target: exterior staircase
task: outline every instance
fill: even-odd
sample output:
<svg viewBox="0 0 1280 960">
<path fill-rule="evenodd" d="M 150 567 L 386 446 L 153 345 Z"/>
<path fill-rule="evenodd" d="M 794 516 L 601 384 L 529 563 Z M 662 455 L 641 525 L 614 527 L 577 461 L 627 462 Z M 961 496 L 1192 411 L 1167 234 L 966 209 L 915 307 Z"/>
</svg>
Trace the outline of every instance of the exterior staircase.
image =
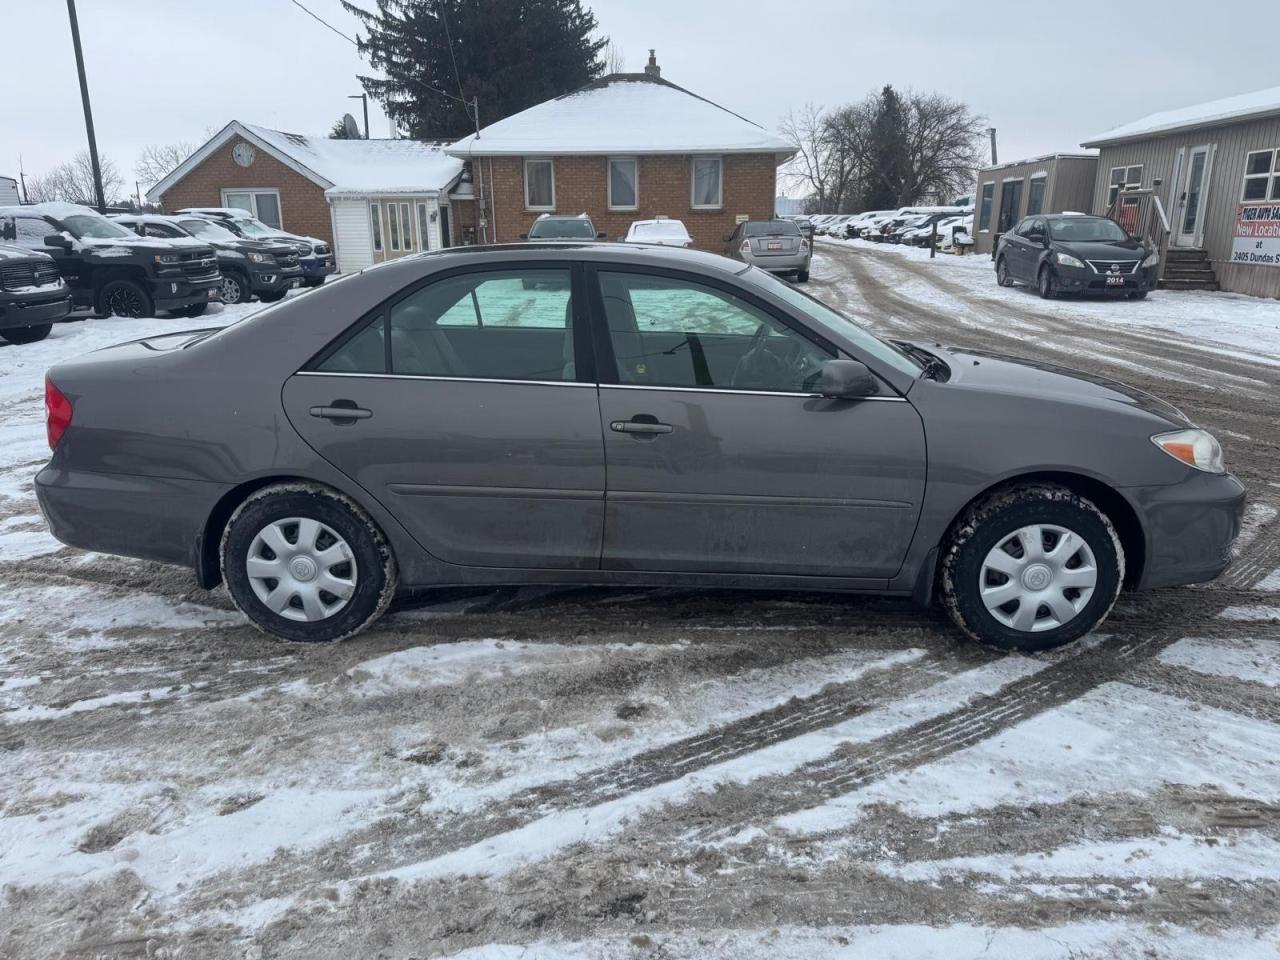
<svg viewBox="0 0 1280 960">
<path fill-rule="evenodd" d="M 1209 261 L 1205 249 L 1170 247 L 1165 251 L 1165 260 L 1159 284 L 1159 288 L 1174 290 L 1202 290 L 1215 291 L 1219 290 L 1219 283 L 1212 265 Z"/>
</svg>

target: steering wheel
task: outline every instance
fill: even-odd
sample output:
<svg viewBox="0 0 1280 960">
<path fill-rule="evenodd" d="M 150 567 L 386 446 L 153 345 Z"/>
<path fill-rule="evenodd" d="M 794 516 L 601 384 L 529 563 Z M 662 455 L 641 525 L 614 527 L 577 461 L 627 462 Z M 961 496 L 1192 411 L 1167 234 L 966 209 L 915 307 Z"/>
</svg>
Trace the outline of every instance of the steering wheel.
<svg viewBox="0 0 1280 960">
<path fill-rule="evenodd" d="M 786 363 L 771 353 L 765 344 L 773 329 L 767 323 L 761 323 L 750 340 L 748 347 L 735 368 L 731 381 L 731 386 L 746 389 L 777 389 L 779 384 L 787 382 Z"/>
</svg>

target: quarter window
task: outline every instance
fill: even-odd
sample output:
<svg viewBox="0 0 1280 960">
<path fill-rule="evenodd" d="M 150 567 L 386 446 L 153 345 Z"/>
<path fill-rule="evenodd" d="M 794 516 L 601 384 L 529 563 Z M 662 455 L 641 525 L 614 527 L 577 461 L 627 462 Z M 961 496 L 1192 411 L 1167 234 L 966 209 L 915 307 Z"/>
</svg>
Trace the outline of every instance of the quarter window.
<svg viewBox="0 0 1280 960">
<path fill-rule="evenodd" d="M 601 272 L 601 291 L 620 383 L 690 388 L 731 389 L 788 393 L 811 392 L 819 380 L 821 364 L 834 355 L 748 302 L 732 294 L 694 282 L 658 276 Z"/>
<path fill-rule="evenodd" d="M 1143 164 L 1111 168 L 1107 201 L 1109 207 L 1114 203 L 1119 193 L 1126 188 L 1136 188 L 1141 186 L 1143 170 Z"/>
<path fill-rule="evenodd" d="M 638 164 L 635 158 L 611 158 L 608 162 L 608 204 L 611 209 L 636 209 L 638 202 Z"/>
<path fill-rule="evenodd" d="M 554 176 L 553 161 L 549 159 L 527 159 L 524 164 L 525 194 L 526 207 L 531 210 L 555 210 Z"/>
<path fill-rule="evenodd" d="M 995 182 L 989 182 L 982 185 L 981 192 L 979 215 L 979 230 L 989 230 L 992 211 L 992 206 Z"/>
<path fill-rule="evenodd" d="M 1242 193 L 1242 201 L 1280 200 L 1280 150 L 1251 151 L 1247 156 Z"/>
<path fill-rule="evenodd" d="M 718 157 L 694 157 L 692 163 L 692 207 L 696 209 L 713 209 L 722 207 L 722 159 Z"/>
</svg>

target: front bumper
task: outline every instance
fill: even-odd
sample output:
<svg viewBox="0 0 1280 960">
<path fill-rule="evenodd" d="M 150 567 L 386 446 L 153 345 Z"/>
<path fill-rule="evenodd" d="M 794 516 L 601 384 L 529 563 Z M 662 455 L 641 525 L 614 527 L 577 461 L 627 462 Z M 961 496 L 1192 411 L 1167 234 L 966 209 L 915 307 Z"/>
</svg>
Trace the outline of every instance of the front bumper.
<svg viewBox="0 0 1280 960">
<path fill-rule="evenodd" d="M 0 293 L 0 329 L 27 327 L 56 321 L 66 317 L 73 308 L 72 293 L 63 286 L 21 293 Z"/>
<path fill-rule="evenodd" d="M 302 266 L 295 266 L 286 268 L 264 266 L 254 270 L 251 277 L 251 291 L 256 294 L 261 292 L 274 293 L 301 285 L 304 275 Z"/>
<path fill-rule="evenodd" d="M 1055 270 L 1061 292 L 1095 295 L 1123 296 L 1133 293 L 1154 290 L 1157 285 L 1158 267 L 1144 268 L 1130 274 L 1105 274 L 1097 272 L 1088 267 L 1081 268 L 1056 265 Z"/>
<path fill-rule="evenodd" d="M 337 271 L 334 255 L 331 253 L 319 256 L 302 258 L 300 262 L 303 277 L 308 280 L 321 279 L 332 274 Z"/>
<path fill-rule="evenodd" d="M 1146 561 L 1138 590 L 1202 582 L 1216 578 L 1231 564 L 1233 543 L 1240 532 L 1246 497 L 1245 486 L 1231 474 L 1211 474 L 1188 469 L 1190 475 L 1182 482 L 1161 486 L 1125 488 L 1121 491 L 1140 515 L 1146 538 Z"/>
<path fill-rule="evenodd" d="M 151 281 L 151 293 L 156 309 L 173 310 L 201 303 L 216 301 L 221 280 L 220 274 L 215 273 L 212 278 L 192 279 L 184 277 L 162 277 Z"/>
</svg>

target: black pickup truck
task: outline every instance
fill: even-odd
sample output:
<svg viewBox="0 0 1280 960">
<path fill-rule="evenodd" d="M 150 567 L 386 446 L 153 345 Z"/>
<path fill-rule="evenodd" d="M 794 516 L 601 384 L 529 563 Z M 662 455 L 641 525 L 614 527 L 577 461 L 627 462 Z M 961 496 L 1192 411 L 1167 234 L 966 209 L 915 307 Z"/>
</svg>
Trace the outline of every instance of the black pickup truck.
<svg viewBox="0 0 1280 960">
<path fill-rule="evenodd" d="M 65 203 L 45 203 L 37 205 L 0 207 L 0 241 L 52 256 L 71 292 L 76 306 L 93 308 L 98 314 L 134 317 L 152 316 L 159 310 L 195 317 L 204 312 L 208 303 L 217 299 L 221 279 L 213 247 L 195 240 L 171 240 L 142 237 L 86 207 Z"/>
<path fill-rule="evenodd" d="M 288 291 L 303 284 L 303 272 L 298 251 L 292 243 L 281 241 L 249 240 L 239 236 L 214 220 L 193 215 L 169 216 L 154 214 L 120 214 L 110 218 L 142 236 L 161 238 L 192 238 L 213 246 L 221 275 L 220 298 L 225 304 L 247 303 L 254 295 L 264 302 L 273 302 L 283 298 Z"/>
<path fill-rule="evenodd" d="M 29 343 L 44 339 L 51 330 L 52 323 L 67 316 L 72 308 L 72 295 L 62 279 L 52 258 L 29 250 L 0 243 L 0 337 L 13 344 Z"/>
</svg>

